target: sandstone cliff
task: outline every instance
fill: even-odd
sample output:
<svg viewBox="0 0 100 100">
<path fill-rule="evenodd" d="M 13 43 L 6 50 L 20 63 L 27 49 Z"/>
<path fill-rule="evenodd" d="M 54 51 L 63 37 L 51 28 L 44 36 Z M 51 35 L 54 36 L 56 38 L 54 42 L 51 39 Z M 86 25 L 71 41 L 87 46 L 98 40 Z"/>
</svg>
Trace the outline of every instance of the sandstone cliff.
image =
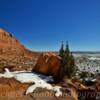
<svg viewBox="0 0 100 100">
<path fill-rule="evenodd" d="M 28 70 L 32 70 L 32 68 L 35 64 L 39 54 L 38 52 L 33 52 L 25 48 L 12 34 L 8 32 L 1 28 L 0 29 L 0 71 L 2 71 L 3 67 L 6 67 L 13 66 L 9 68 L 12 68 L 14 70 L 25 70 L 23 69 Z"/>
<path fill-rule="evenodd" d="M 5 29 L 0 28 L 0 48 L 5 48 L 7 47 L 11 48 L 9 47 L 13 48 L 17 48 L 17 47 L 21 49 L 25 49 L 24 48 L 19 42 L 12 34 L 13 33 L 9 33 L 4 30 Z"/>
</svg>

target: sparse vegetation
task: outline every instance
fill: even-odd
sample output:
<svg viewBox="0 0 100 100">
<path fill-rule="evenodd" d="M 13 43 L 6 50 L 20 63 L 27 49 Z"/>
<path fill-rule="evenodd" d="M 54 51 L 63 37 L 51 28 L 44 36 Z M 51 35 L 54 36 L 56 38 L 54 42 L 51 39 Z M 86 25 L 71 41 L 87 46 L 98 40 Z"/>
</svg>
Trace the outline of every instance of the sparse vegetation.
<svg viewBox="0 0 100 100">
<path fill-rule="evenodd" d="M 79 74 L 80 78 L 84 79 L 85 78 L 89 76 L 88 74 L 90 74 L 88 72 L 84 71 Z"/>
</svg>

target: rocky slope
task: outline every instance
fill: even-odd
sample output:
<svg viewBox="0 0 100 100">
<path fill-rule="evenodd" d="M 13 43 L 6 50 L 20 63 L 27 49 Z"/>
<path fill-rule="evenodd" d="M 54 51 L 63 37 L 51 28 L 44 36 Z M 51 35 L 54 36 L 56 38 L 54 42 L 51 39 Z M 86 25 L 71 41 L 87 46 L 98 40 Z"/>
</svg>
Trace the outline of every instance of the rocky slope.
<svg viewBox="0 0 100 100">
<path fill-rule="evenodd" d="M 3 29 L 1 27 L 0 29 L 0 71 L 2 71 L 3 67 L 9 67 L 13 70 L 20 70 L 24 69 L 28 70 L 32 70 L 33 65 L 34 66 L 39 55 L 39 53 L 35 52 L 33 52 L 25 48 L 11 33 L 9 33 Z"/>
<path fill-rule="evenodd" d="M 78 100 L 76 99 L 75 99 L 73 93 L 74 95 L 74 91 L 73 89 L 69 90 L 65 90 L 68 88 L 62 88 L 63 94 L 63 96 L 61 96 L 58 98 L 54 96 L 54 92 L 51 91 L 46 89 L 37 88 L 34 92 L 35 93 L 31 93 L 27 95 L 25 95 L 25 91 L 26 91 L 30 84 L 27 84 L 23 83 L 23 84 L 17 81 L 13 78 L 9 79 L 4 78 L 0 78 L 0 100 L 71 100 L 71 99 L 73 100 Z M 70 95 L 71 93 L 71 97 Z"/>
</svg>

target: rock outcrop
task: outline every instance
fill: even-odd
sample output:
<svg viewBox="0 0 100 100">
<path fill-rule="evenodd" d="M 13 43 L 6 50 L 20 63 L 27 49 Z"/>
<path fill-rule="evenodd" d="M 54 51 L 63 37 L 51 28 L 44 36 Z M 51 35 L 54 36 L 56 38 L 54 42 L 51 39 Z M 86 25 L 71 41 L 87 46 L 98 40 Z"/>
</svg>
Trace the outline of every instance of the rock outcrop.
<svg viewBox="0 0 100 100">
<path fill-rule="evenodd" d="M 33 69 L 33 71 L 35 71 L 46 75 L 50 75 L 54 76 L 55 80 L 58 80 L 60 77 L 59 78 L 60 74 L 61 61 L 60 56 L 59 58 L 56 54 L 52 53 L 48 52 L 50 53 L 42 53 L 39 57 L 35 66 Z"/>
<path fill-rule="evenodd" d="M 15 48 L 19 47 L 20 49 L 24 49 L 23 45 L 21 45 L 19 41 L 11 34 L 13 33 L 9 33 L 4 30 L 5 29 L 0 28 L 0 48 L 3 47 L 3 48 L 6 47 L 10 47 L 14 48 L 17 47 Z"/>
<path fill-rule="evenodd" d="M 36 62 L 39 55 L 39 53 L 37 52 L 33 52 L 25 48 L 12 34 L 13 33 L 10 33 L 1 28 L 0 29 L 0 70 L 1 72 L 4 67 L 9 67 L 9 68 L 13 67 L 13 70 L 32 70 L 32 69 Z"/>
<path fill-rule="evenodd" d="M 35 93 L 31 93 L 27 95 L 25 95 L 25 91 L 26 91 L 30 84 L 21 83 L 17 81 L 13 78 L 9 79 L 5 78 L 0 78 L 0 100 L 72 100 L 70 99 L 75 100 L 73 96 L 70 96 L 70 92 L 68 95 L 67 92 L 63 91 L 66 89 L 64 87 L 63 90 L 62 89 L 64 95 L 59 97 L 60 98 L 58 98 L 54 96 L 54 92 L 51 91 L 46 89 L 38 88 L 33 92 Z"/>
</svg>

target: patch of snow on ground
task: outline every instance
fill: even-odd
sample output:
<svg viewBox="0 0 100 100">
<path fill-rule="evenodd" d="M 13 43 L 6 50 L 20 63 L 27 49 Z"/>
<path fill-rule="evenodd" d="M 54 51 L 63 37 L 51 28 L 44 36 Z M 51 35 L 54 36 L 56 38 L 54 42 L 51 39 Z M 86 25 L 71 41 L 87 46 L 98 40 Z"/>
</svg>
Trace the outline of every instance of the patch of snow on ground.
<svg viewBox="0 0 100 100">
<path fill-rule="evenodd" d="M 30 72 L 22 71 L 18 71 L 10 72 L 6 67 L 5 72 L 6 73 L 1 74 L 3 73 L 0 73 L 0 77 L 9 78 L 15 77 L 14 78 L 22 83 L 33 83 L 35 84 L 29 87 L 28 88 L 26 92 L 26 94 L 32 93 L 37 87 L 41 88 L 45 88 L 49 90 L 51 90 L 55 92 L 55 96 L 57 96 L 57 97 L 62 95 L 62 91 L 61 93 L 60 88 L 62 87 L 58 86 L 54 86 L 54 87 L 50 84 L 46 82 L 51 81 L 53 81 L 52 77 L 49 77 L 42 75 Z"/>
<path fill-rule="evenodd" d="M 87 59 L 92 60 L 100 60 L 100 58 L 98 57 L 90 57 Z"/>
<path fill-rule="evenodd" d="M 4 74 L 0 74 L 0 77 L 11 78 L 15 76 L 10 72 L 9 71 L 6 67 L 5 69 L 5 73 Z"/>
<path fill-rule="evenodd" d="M 55 86 L 54 88 L 53 86 L 53 91 L 57 92 L 55 94 L 55 96 L 59 97 L 58 96 L 62 95 L 62 92 L 60 90 L 61 87 L 59 86 Z"/>
</svg>

